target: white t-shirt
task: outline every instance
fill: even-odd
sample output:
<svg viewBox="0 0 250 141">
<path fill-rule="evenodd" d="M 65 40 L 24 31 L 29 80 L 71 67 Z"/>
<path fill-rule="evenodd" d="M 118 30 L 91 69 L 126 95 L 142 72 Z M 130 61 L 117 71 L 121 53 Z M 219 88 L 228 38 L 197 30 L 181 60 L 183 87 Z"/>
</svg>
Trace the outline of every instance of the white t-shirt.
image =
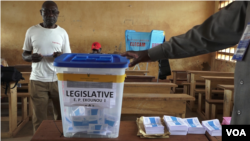
<svg viewBox="0 0 250 141">
<path fill-rule="evenodd" d="M 30 51 L 34 50 L 33 51 L 33 53 L 37 53 L 43 55 L 43 59 L 39 62 L 32 62 L 32 70 L 30 78 L 30 80 L 35 80 L 45 82 L 52 82 L 57 81 L 56 70 L 54 66 L 53 65 L 54 58 L 50 56 L 51 57 L 44 57 L 47 55 L 52 55 L 54 52 L 71 53 L 71 51 L 69 43 L 69 38 L 67 33 L 64 29 L 57 25 L 57 27 L 53 29 L 44 28 L 39 24 L 29 28 L 26 33 L 26 35 L 24 43 L 23 50 Z"/>
</svg>

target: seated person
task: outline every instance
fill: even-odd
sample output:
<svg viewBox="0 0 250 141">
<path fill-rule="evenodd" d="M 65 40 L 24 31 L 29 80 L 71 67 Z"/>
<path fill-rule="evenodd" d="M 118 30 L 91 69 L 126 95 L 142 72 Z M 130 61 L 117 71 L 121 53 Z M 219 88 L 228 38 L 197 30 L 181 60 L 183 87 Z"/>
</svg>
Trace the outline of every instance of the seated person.
<svg viewBox="0 0 250 141">
<path fill-rule="evenodd" d="M 101 51 L 102 50 L 101 45 L 99 42 L 94 42 L 92 45 L 91 50 L 92 48 L 92 53 L 90 54 L 102 54 Z"/>
</svg>

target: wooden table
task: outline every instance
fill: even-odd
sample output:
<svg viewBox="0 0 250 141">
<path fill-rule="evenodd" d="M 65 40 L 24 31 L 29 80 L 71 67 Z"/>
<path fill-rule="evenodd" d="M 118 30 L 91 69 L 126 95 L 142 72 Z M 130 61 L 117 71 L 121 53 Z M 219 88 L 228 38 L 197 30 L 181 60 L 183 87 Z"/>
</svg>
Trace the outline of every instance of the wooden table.
<svg viewBox="0 0 250 141">
<path fill-rule="evenodd" d="M 121 121 L 120 126 L 119 137 L 117 138 L 101 138 L 103 139 L 97 138 L 91 138 L 93 139 L 85 138 L 87 139 L 81 138 L 66 138 L 63 136 L 61 136 L 62 128 L 62 123 L 61 121 L 57 121 L 53 122 L 52 120 L 44 120 L 39 127 L 37 131 L 32 138 L 31 141 L 65 141 L 63 140 L 72 141 L 160 141 L 208 141 L 208 139 L 205 134 L 201 135 L 196 135 L 190 134 L 183 136 L 179 135 L 172 135 L 171 134 L 169 138 L 161 139 L 149 139 L 141 138 L 136 135 L 138 130 L 137 126 L 135 121 Z M 59 128 L 60 132 L 58 130 Z"/>
<path fill-rule="evenodd" d="M 187 71 L 187 81 L 190 82 L 190 94 L 191 96 L 195 96 L 195 92 L 194 91 L 196 87 L 196 81 L 205 80 L 199 76 L 234 76 L 234 73 L 223 72 L 211 71 Z M 193 111 L 196 111 L 197 110 L 195 106 L 195 103 L 193 102 L 189 102 L 191 103 L 187 106 Z"/>
<path fill-rule="evenodd" d="M 224 96 L 223 111 L 223 117 L 231 117 L 231 113 L 233 106 L 233 99 L 234 89 L 234 85 L 224 85 L 218 84 L 218 88 L 220 88 L 224 89 Z"/>
<path fill-rule="evenodd" d="M 125 79 L 125 82 L 151 82 L 154 81 L 152 80 L 156 78 L 153 76 L 149 76 L 135 75 L 127 75 Z"/>
<path fill-rule="evenodd" d="M 205 134 L 206 136 L 209 140 L 210 141 L 222 141 L 222 136 L 211 136 L 207 131 Z"/>
<path fill-rule="evenodd" d="M 125 73 L 127 75 L 142 75 L 143 76 L 147 73 L 149 73 L 149 71 L 147 70 L 126 70 Z"/>
<path fill-rule="evenodd" d="M 211 98 L 211 93 L 212 89 L 215 89 L 216 88 L 218 84 L 230 84 L 228 85 L 234 84 L 234 77 L 228 77 L 212 76 L 201 76 L 204 80 L 205 78 L 205 98 L 206 100 L 210 100 Z M 205 115 L 206 119 L 210 119 L 210 108 L 211 110 L 210 106 L 212 106 L 207 102 L 205 102 Z"/>
<path fill-rule="evenodd" d="M 171 83 L 165 83 L 149 82 L 140 82 L 142 83 L 134 82 L 125 82 L 124 85 L 124 93 L 153 93 L 170 94 L 171 88 L 173 87 L 177 87 L 178 85 Z"/>
<path fill-rule="evenodd" d="M 168 115 L 180 117 L 185 118 L 186 110 L 186 101 L 193 101 L 196 99 L 195 98 L 186 94 L 154 94 L 156 93 L 148 94 L 143 94 L 138 93 L 136 94 L 130 93 L 132 94 L 127 93 L 123 95 L 122 112 L 122 114 L 136 114 L 155 115 L 153 114 L 162 115 Z"/>
</svg>

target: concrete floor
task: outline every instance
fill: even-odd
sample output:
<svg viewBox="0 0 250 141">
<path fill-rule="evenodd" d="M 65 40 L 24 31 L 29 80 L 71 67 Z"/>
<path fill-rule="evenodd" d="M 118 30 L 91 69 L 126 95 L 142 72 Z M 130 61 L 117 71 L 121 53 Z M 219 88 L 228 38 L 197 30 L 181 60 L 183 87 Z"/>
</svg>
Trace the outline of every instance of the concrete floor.
<svg viewBox="0 0 250 141">
<path fill-rule="evenodd" d="M 33 128 L 32 123 L 30 120 L 18 133 L 15 138 L 4 138 L 0 140 L 5 141 L 27 141 L 31 140 L 31 139 L 33 135 Z M 126 115 L 122 115 L 121 120 L 124 121 L 134 121 L 142 115 Z M 199 117 L 197 113 L 190 111 L 187 107 L 186 112 L 186 117 L 198 117 L 201 122 L 201 117 Z M 1 121 L 1 132 L 8 131 L 8 122 L 6 121 Z M 49 120 L 53 120 L 52 114 L 53 115 L 50 107 L 48 107 L 48 118 Z M 1 116 L 6 116 L 7 112 L 8 114 L 8 109 L 6 110 L 2 109 L 1 114 Z M 18 111 L 18 115 L 21 115 L 21 111 L 19 109 Z"/>
</svg>

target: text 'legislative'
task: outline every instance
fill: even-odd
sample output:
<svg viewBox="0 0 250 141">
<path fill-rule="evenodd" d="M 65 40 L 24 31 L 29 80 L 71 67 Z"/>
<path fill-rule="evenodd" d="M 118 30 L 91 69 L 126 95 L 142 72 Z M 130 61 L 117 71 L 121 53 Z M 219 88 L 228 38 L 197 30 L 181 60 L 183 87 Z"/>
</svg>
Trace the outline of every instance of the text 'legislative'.
<svg viewBox="0 0 250 141">
<path fill-rule="evenodd" d="M 83 97 L 98 98 L 113 98 L 114 94 L 113 92 L 109 91 L 90 91 L 92 92 L 88 91 L 83 91 L 75 90 L 77 91 L 71 90 L 66 90 L 66 96 L 69 97 Z"/>
</svg>

